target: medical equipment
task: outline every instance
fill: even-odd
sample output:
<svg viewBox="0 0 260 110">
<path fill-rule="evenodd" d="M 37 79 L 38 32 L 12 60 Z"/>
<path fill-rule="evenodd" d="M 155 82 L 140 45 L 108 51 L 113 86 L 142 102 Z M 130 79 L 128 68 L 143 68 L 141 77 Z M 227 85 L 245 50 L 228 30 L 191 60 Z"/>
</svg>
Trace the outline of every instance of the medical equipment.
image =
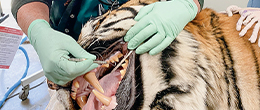
<svg viewBox="0 0 260 110">
<path fill-rule="evenodd" d="M 9 17 L 9 14 L 4 14 L 2 10 L 1 3 L 0 1 L 0 23 L 4 21 L 5 19 Z"/>
<path fill-rule="evenodd" d="M 22 87 L 23 87 L 21 92 L 19 94 L 19 98 L 22 100 L 26 100 L 29 94 L 30 87 L 29 84 L 34 81 L 44 76 L 44 74 L 43 69 L 42 69 L 38 71 L 29 76 L 22 79 L 21 82 Z"/>
<path fill-rule="evenodd" d="M 21 84 L 21 80 L 22 79 L 26 77 L 28 71 L 29 65 L 29 59 L 28 55 L 26 51 L 23 47 L 19 46 L 19 49 L 23 52 L 25 56 L 27 61 L 26 68 L 26 69 L 22 77 L 22 78 L 15 83 L 5 94 L 2 100 L 0 100 L 0 106 L 1 108 L 3 104 L 6 100 L 12 91 L 16 88 Z M 21 43 L 22 44 L 24 40 L 25 39 L 24 37 Z"/>
<path fill-rule="evenodd" d="M 110 73 L 112 73 L 119 68 L 122 64 L 122 62 L 123 64 L 125 60 L 132 54 L 133 50 L 129 51 L 129 52 L 117 65 Z"/>
<path fill-rule="evenodd" d="M 26 51 L 23 47 L 19 46 L 19 48 L 24 54 L 26 58 L 27 63 L 26 65 L 26 69 L 21 79 L 14 84 L 5 94 L 4 96 L 0 101 L 0 108 L 2 107 L 5 101 L 17 95 L 19 95 L 19 97 L 22 101 L 26 100 L 29 94 L 29 90 L 30 90 L 42 84 L 44 84 L 42 83 L 46 81 L 44 81 L 39 84 L 35 86 L 30 88 L 29 84 L 34 81 L 42 77 L 43 76 L 44 76 L 43 70 L 42 69 L 27 77 L 26 76 L 28 71 L 29 65 L 29 59 L 28 55 Z M 20 85 L 21 84 L 23 88 L 22 88 L 21 92 L 18 93 L 11 96 L 9 96 L 14 90 L 16 88 Z M 21 42 L 20 44 L 22 44 L 25 40 L 26 42 L 27 37 L 24 37 Z"/>
<path fill-rule="evenodd" d="M 78 62 L 83 61 L 88 59 L 84 58 L 70 58 L 67 60 L 71 61 L 75 61 Z M 102 64 L 107 64 L 107 62 L 105 61 L 93 61 L 93 63 Z M 64 58 L 65 58 L 65 57 L 64 56 Z"/>
</svg>

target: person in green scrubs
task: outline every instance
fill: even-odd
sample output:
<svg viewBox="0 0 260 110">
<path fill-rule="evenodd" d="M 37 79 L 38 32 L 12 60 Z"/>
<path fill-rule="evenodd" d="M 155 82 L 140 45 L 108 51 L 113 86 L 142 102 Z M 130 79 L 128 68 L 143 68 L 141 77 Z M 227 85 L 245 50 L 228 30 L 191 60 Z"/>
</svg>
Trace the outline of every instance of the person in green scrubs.
<svg viewBox="0 0 260 110">
<path fill-rule="evenodd" d="M 82 25 L 91 17 L 95 17 L 100 15 L 108 9 L 115 8 L 126 2 L 126 0 L 113 1 L 109 0 L 104 1 L 100 0 L 12 0 L 12 13 L 20 27 L 27 36 L 38 55 L 42 65 L 46 77 L 53 82 L 60 85 L 63 85 L 77 77 L 99 66 L 93 62 L 97 57 L 87 52 L 78 45 L 76 41 L 78 38 Z M 136 49 L 136 54 L 141 54 L 147 52 L 152 55 L 154 55 L 158 53 L 168 46 L 175 38 L 189 21 L 193 20 L 197 14 L 203 7 L 204 0 L 172 0 L 168 1 L 163 1 L 154 3 L 143 7 L 135 18 L 137 22 L 128 32 L 124 38 L 124 40 L 128 42 L 128 49 Z M 77 58 L 86 58 L 86 60 L 80 62 L 70 61 L 68 59 L 70 54 Z M 142 37 L 144 36 L 151 36 L 155 35 L 148 40 L 148 37 Z M 141 45 L 140 45 L 143 41 L 147 41 Z M 116 4 L 111 7 L 113 3 Z"/>
</svg>

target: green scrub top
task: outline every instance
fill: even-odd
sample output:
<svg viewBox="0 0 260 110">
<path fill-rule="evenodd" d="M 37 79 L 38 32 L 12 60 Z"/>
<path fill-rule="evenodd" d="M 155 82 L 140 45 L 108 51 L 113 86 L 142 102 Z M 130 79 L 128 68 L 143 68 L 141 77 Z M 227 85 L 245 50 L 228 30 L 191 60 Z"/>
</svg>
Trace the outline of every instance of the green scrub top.
<svg viewBox="0 0 260 110">
<path fill-rule="evenodd" d="M 91 17 L 97 17 L 99 14 L 99 6 L 102 5 L 105 10 L 110 9 L 110 6 L 108 5 L 103 4 L 97 0 L 71 0 L 68 4 L 68 0 L 54 0 L 52 4 L 50 15 L 50 20 L 51 26 L 55 29 L 70 35 L 76 40 L 77 40 L 83 26 L 90 18 Z M 120 4 L 124 3 L 128 0 L 118 0 Z"/>
<path fill-rule="evenodd" d="M 12 0 L 12 8 L 11 8 L 14 18 L 17 19 L 17 13 L 19 8 L 24 5 L 31 2 L 35 2 L 38 1 L 44 3 L 49 7 L 50 11 L 50 23 L 52 27 L 53 28 L 60 31 L 70 35 L 76 40 L 77 40 L 81 30 L 81 27 L 91 18 L 89 17 L 94 17 L 98 16 L 100 3 L 104 8 L 105 10 L 108 9 L 109 5 L 103 4 L 99 2 L 101 1 L 99 0 Z M 204 2 L 204 0 L 198 0 L 202 9 Z M 124 3 L 128 0 L 118 0 L 120 5 Z M 108 0 L 103 0 L 103 2 L 106 1 L 110 1 Z"/>
</svg>

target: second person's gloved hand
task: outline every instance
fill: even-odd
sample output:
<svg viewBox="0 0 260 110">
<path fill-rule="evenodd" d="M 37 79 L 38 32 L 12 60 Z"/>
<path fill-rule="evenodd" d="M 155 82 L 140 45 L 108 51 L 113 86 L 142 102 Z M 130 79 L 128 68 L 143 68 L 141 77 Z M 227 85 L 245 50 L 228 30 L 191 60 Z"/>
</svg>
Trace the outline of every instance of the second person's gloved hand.
<svg viewBox="0 0 260 110">
<path fill-rule="evenodd" d="M 241 16 L 237 23 L 237 27 L 236 28 L 239 32 L 240 30 L 242 31 L 238 34 L 241 36 L 244 36 L 248 30 L 250 28 L 255 24 L 252 35 L 251 36 L 248 40 L 252 43 L 255 43 L 258 37 L 258 33 L 260 28 L 260 8 L 246 8 L 241 10 L 240 9 L 239 13 Z M 258 40 L 258 45 L 260 48 L 260 40 Z M 245 27 L 241 30 L 242 25 L 245 25 Z"/>
<path fill-rule="evenodd" d="M 242 8 L 239 7 L 235 5 L 233 5 L 229 6 L 226 10 L 225 13 L 229 15 L 227 16 L 233 16 L 233 14 L 238 13 L 239 13 L 239 12 Z"/>
<path fill-rule="evenodd" d="M 97 58 L 95 56 L 87 52 L 77 44 L 77 42 L 71 37 L 67 35 L 57 31 L 51 28 L 47 21 L 40 19 L 37 20 L 33 21 L 30 25 L 28 29 L 28 36 L 30 40 L 31 43 L 35 49 L 38 55 L 42 65 L 46 77 L 53 82 L 60 85 L 63 85 L 77 77 L 99 66 L 98 65 L 98 64 L 92 62 Z M 79 58 L 87 58 L 87 60 L 79 62 L 70 61 L 68 60 L 69 56 L 67 55 L 72 54 L 74 57 Z"/>
<path fill-rule="evenodd" d="M 194 19 L 197 13 L 198 9 L 197 5 L 195 4 L 193 0 L 170 0 L 172 1 L 161 2 L 157 2 L 149 5 L 142 8 L 141 9 L 135 18 L 136 21 L 139 21 L 129 30 L 124 38 L 124 40 L 128 42 L 129 40 L 128 47 L 129 49 L 133 49 L 137 48 L 136 51 L 137 54 L 141 54 L 149 51 L 149 55 L 154 55 L 160 52 L 168 46 L 170 45 L 170 44 L 180 32 L 188 22 Z M 144 43 L 141 45 L 139 45 L 143 42 L 148 39 L 150 39 Z"/>
<path fill-rule="evenodd" d="M 255 43 L 258 37 L 258 33 L 260 28 L 260 8 L 241 8 L 237 6 L 233 5 L 232 5 L 228 7 L 226 11 L 227 12 L 229 16 L 231 16 L 235 13 L 239 13 L 241 16 L 238 21 L 236 27 L 237 31 L 240 31 L 239 36 L 243 36 L 247 33 L 248 29 L 249 29 L 255 24 L 252 35 L 251 36 L 248 40 L 252 43 Z M 258 45 L 260 48 L 260 38 L 258 41 Z M 242 30 L 242 25 L 246 25 L 245 26 Z"/>
</svg>

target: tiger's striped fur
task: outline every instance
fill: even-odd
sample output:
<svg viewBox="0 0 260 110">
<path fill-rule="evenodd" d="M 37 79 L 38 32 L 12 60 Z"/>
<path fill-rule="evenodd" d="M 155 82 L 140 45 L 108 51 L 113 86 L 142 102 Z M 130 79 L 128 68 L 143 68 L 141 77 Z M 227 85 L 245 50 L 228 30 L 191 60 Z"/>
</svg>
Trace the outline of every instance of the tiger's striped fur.
<svg viewBox="0 0 260 110">
<path fill-rule="evenodd" d="M 146 53 L 139 56 L 141 70 L 136 72 L 137 87 L 136 102 L 131 109 L 160 109 L 167 110 L 171 109 L 184 110 L 203 110 L 207 109 L 220 110 L 233 110 L 237 109 L 254 110 L 260 109 L 260 75 L 259 71 L 260 57 L 260 49 L 255 43 L 251 44 L 248 40 L 253 30 L 249 30 L 245 37 L 239 37 L 238 33 L 235 28 L 239 15 L 235 15 L 232 17 L 218 13 L 210 9 L 204 9 L 198 14 L 194 20 L 187 24 L 185 28 L 167 48 L 157 55 L 152 56 Z M 122 38 L 130 28 L 136 23 L 133 19 L 136 15 L 142 6 L 155 2 L 156 0 L 147 1 L 143 0 L 131 0 L 118 9 L 107 13 L 102 16 L 93 19 L 84 25 L 80 38 L 78 43 L 89 52 L 93 52 L 100 48 L 105 48 L 116 39 Z M 137 79 L 139 76 L 142 79 Z M 97 49 L 91 48 L 91 46 Z"/>
</svg>

